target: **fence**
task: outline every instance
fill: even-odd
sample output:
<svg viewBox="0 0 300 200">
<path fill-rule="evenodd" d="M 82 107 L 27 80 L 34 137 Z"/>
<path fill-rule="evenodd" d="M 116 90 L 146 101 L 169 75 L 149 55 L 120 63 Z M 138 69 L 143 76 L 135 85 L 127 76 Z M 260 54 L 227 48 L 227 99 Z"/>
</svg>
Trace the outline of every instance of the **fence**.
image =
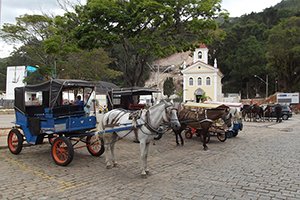
<svg viewBox="0 0 300 200">
<path fill-rule="evenodd" d="M 1 98 L 0 101 L 0 108 L 14 108 L 14 100 L 9 100 Z"/>
</svg>

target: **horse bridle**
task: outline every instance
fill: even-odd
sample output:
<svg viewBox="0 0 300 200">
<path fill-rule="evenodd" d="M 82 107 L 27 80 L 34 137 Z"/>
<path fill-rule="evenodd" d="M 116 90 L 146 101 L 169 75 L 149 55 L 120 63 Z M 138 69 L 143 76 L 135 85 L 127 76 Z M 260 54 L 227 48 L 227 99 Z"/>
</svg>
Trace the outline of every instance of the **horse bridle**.
<svg viewBox="0 0 300 200">
<path fill-rule="evenodd" d="M 165 107 L 165 111 L 166 109 L 167 111 L 166 114 L 167 112 L 167 117 L 169 121 L 168 120 L 169 124 L 171 121 L 175 121 L 179 119 L 172 119 L 171 117 L 171 113 L 173 110 L 177 110 L 176 111 L 178 117 L 178 109 L 175 108 L 171 105 L 169 105 Z M 173 107 L 171 109 L 167 110 L 170 106 L 171 107 Z M 168 116 L 169 114 L 169 118 Z"/>
</svg>

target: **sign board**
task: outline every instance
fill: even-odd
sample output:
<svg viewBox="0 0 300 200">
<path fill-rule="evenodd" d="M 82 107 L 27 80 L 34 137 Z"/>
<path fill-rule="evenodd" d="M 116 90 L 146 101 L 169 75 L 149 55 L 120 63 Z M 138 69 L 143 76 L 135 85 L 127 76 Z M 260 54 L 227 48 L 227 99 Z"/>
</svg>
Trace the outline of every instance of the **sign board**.
<svg viewBox="0 0 300 200">
<path fill-rule="evenodd" d="M 285 103 L 290 104 L 299 103 L 299 93 L 281 93 L 277 94 L 277 103 L 283 104 Z"/>
</svg>

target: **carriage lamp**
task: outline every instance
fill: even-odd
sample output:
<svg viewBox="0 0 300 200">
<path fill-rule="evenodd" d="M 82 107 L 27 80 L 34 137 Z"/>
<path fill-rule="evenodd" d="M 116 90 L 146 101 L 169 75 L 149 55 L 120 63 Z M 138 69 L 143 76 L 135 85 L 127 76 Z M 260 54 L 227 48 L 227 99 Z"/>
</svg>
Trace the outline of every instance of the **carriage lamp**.
<svg viewBox="0 0 300 200">
<path fill-rule="evenodd" d="M 266 84 L 266 97 L 265 97 L 267 100 L 268 96 L 268 75 L 266 75 L 266 81 L 265 81 L 260 77 L 258 75 L 254 75 L 254 77 L 259 78 L 262 82 Z"/>
</svg>

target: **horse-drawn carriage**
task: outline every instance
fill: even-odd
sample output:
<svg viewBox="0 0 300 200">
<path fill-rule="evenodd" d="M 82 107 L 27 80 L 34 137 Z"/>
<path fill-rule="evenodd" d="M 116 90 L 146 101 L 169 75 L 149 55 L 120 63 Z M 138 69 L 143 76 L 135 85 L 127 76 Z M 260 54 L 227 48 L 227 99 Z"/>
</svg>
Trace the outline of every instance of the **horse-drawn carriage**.
<svg viewBox="0 0 300 200">
<path fill-rule="evenodd" d="M 227 138 L 227 132 L 229 131 L 229 127 L 223 122 L 225 121 L 220 122 L 219 119 L 221 118 L 213 120 L 212 124 L 208 131 L 208 133 L 206 138 L 206 142 L 207 144 L 210 140 L 210 136 L 216 136 L 220 140 L 218 141 L 224 142 Z M 214 104 L 194 103 L 188 103 L 183 106 L 185 107 L 191 107 L 195 109 L 196 109 L 195 112 L 200 113 L 206 111 L 203 109 L 228 109 L 229 107 L 223 104 Z M 203 133 L 203 129 L 202 127 L 198 128 L 194 128 L 189 126 L 187 130 L 185 132 L 185 136 L 187 139 L 191 139 L 193 135 L 200 137 L 201 141 L 204 142 Z M 204 118 L 193 119 L 196 121 L 206 120 Z"/>
<path fill-rule="evenodd" d="M 180 128 L 180 124 L 177 117 L 177 110 L 169 102 L 162 102 L 151 107 L 147 110 L 142 110 L 139 112 L 131 112 L 122 108 L 110 110 L 100 118 L 98 127 L 97 122 L 96 112 L 91 116 L 87 115 L 83 109 L 87 104 L 95 88 L 95 83 L 89 81 L 75 80 L 56 79 L 44 83 L 15 88 L 15 103 L 14 107 L 15 111 L 16 119 L 14 126 L 8 135 L 8 147 L 12 154 L 19 154 L 22 150 L 24 139 L 30 144 L 42 144 L 47 137 L 51 146 L 51 155 L 54 161 L 57 165 L 64 166 L 70 164 L 74 156 L 74 150 L 85 146 L 92 156 L 99 156 L 103 154 L 105 149 L 111 149 L 112 155 L 116 141 L 126 137 L 132 139 L 139 140 L 141 149 L 142 159 L 142 175 L 145 175 L 148 171 L 146 160 L 150 141 L 159 133 L 159 126 L 164 121 L 168 121 L 174 129 Z M 66 97 L 75 96 L 74 93 L 81 93 L 84 98 L 83 105 L 67 103 Z M 108 167 L 111 163 L 106 150 L 106 161 Z M 82 141 L 85 144 L 74 148 L 76 145 L 81 144 Z M 116 166 L 115 160 L 113 157 L 111 161 Z M 144 94 L 140 89 L 137 94 Z M 95 110 L 95 105 L 96 101 L 92 101 Z M 33 102 L 31 99 L 34 96 L 36 97 Z M 146 91 L 147 94 L 154 91 Z M 126 93 L 129 97 L 132 93 Z M 114 93 L 120 95 L 120 93 Z"/>
<path fill-rule="evenodd" d="M 191 138 L 194 134 L 200 137 L 203 144 L 205 151 L 207 148 L 206 143 L 209 142 L 211 135 L 216 135 L 219 140 L 223 142 L 229 137 L 234 136 L 234 132 L 236 135 L 239 128 L 242 127 L 239 122 L 234 124 L 234 129 L 228 128 L 231 127 L 231 118 L 232 116 L 229 111 L 229 106 L 223 104 L 209 103 L 211 104 L 205 103 L 197 103 L 189 102 L 184 105 L 184 107 L 189 108 L 193 108 L 194 110 L 189 109 L 185 109 L 179 112 L 179 118 L 181 125 L 181 129 L 178 131 L 174 131 L 176 136 L 176 142 L 179 146 L 178 139 L 178 135 L 181 139 L 181 143 L 183 146 L 183 139 L 181 135 L 181 131 L 185 130 L 185 134 L 186 138 Z M 237 125 L 239 127 L 238 129 L 236 129 Z"/>
<path fill-rule="evenodd" d="M 30 144 L 42 144 L 46 137 L 52 145 L 51 152 L 52 157 L 55 163 L 62 166 L 66 166 L 73 160 L 74 154 L 74 149 L 86 147 L 90 154 L 94 156 L 100 156 L 104 151 L 104 146 L 102 141 L 97 141 L 93 142 L 92 138 L 94 134 L 93 129 L 96 128 L 96 116 L 87 116 L 82 106 L 78 104 L 64 103 L 69 101 L 63 98 L 70 97 L 70 91 L 82 92 L 82 95 L 86 97 L 82 102 L 86 105 L 95 87 L 95 83 L 88 81 L 60 79 L 56 79 L 50 81 L 34 85 L 30 85 L 15 88 L 15 102 L 14 106 L 16 119 L 15 125 L 8 134 L 8 147 L 12 154 L 19 154 L 22 150 L 24 139 Z M 74 148 L 79 142 L 85 143 L 85 145 Z M 31 99 L 35 96 L 34 100 Z"/>
</svg>

